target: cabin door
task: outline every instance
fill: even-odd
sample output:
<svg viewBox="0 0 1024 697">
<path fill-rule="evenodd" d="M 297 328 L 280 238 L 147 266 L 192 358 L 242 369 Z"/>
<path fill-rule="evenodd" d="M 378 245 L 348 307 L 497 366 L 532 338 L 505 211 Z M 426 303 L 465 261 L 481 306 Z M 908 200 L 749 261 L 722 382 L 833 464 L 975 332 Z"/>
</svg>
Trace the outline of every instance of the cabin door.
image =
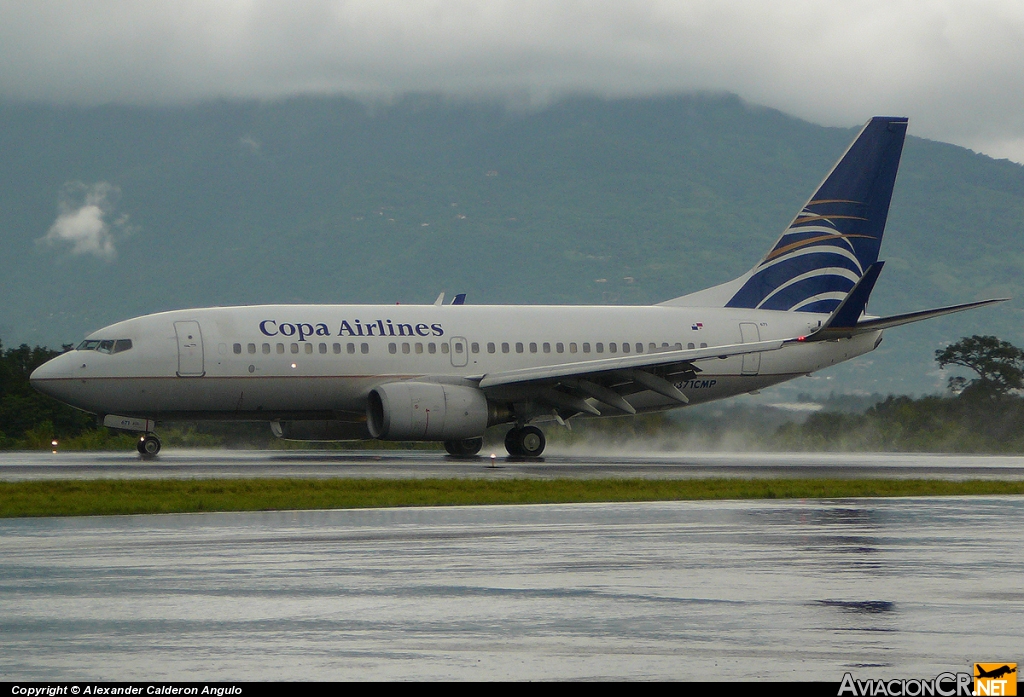
<svg viewBox="0 0 1024 697">
<path fill-rule="evenodd" d="M 752 353 L 750 354 L 743 354 L 741 375 L 757 375 L 760 369 L 761 353 Z M 760 342 L 759 330 L 757 325 L 753 323 L 740 323 L 742 344 Z"/>
<path fill-rule="evenodd" d="M 202 337 L 199 323 L 195 321 L 183 321 L 174 323 L 178 349 L 178 367 L 177 376 L 182 377 L 200 377 L 205 374 L 204 363 L 204 353 Z"/>
</svg>

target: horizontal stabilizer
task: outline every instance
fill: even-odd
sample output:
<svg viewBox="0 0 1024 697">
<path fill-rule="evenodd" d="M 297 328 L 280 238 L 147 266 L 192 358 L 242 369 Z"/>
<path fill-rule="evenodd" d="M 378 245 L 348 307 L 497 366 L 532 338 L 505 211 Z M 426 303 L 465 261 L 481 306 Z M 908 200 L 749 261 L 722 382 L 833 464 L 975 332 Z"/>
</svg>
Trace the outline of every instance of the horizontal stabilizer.
<svg viewBox="0 0 1024 697">
<path fill-rule="evenodd" d="M 833 326 L 827 325 L 813 334 L 800 339 L 800 341 L 821 341 L 845 338 L 933 318 L 954 313 L 1001 303 L 1010 298 L 997 298 L 927 310 L 862 321 L 851 327 Z"/>
</svg>

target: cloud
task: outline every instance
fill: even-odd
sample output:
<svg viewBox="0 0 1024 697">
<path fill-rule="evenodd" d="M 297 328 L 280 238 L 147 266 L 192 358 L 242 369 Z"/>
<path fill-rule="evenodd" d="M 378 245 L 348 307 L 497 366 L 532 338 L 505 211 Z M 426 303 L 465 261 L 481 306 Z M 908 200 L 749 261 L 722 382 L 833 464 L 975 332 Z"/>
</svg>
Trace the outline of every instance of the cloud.
<svg viewBox="0 0 1024 697">
<path fill-rule="evenodd" d="M 300 3 L 248 0 L 114 1 L 0 0 L 0 98 L 85 103 L 178 103 L 217 98 L 277 98 L 301 94 L 394 95 L 413 90 L 472 96 L 514 96 L 537 101 L 573 91 L 622 96 L 701 90 L 724 91 L 824 124 L 852 126 L 879 112 L 911 116 L 913 133 L 1019 158 L 1024 123 L 1024 4 L 1017 0 L 854 0 L 827 3 L 819 0 L 498 0 L 310 0 Z"/>
<path fill-rule="evenodd" d="M 72 182 L 65 185 L 61 195 L 60 213 L 46 235 L 36 241 L 52 246 L 70 246 L 70 251 L 75 255 L 88 254 L 110 261 L 116 257 L 112 227 L 105 219 L 111 215 L 114 203 L 120 192 L 118 188 L 106 182 L 101 182 L 88 186 L 80 182 Z M 127 223 L 127 215 L 122 215 L 114 221 L 113 228 L 124 228 Z"/>
</svg>

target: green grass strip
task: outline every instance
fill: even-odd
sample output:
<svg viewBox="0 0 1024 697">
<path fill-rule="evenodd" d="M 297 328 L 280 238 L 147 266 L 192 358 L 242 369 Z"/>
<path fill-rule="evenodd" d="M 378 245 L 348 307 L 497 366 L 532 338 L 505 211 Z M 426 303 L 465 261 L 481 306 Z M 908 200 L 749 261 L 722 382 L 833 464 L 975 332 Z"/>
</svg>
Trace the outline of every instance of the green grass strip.
<svg viewBox="0 0 1024 697">
<path fill-rule="evenodd" d="M 1024 481 L 973 480 L 969 481 L 856 479 L 698 479 L 686 480 L 596 479 L 510 480 L 448 479 L 387 480 L 379 479 L 199 479 L 195 480 L 97 480 L 0 482 L 0 517 L 69 516 L 234 511 L 255 511 L 427 506 L 732 499 L 837 498 L 864 497 L 992 495 L 1024 495 Z"/>
</svg>

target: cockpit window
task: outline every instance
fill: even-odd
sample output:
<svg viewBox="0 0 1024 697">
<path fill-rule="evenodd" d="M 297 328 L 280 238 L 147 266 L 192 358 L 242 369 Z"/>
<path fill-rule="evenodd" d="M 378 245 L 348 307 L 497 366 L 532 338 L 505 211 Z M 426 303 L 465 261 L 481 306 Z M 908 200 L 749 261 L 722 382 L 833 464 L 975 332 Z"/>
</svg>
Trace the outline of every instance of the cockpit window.
<svg viewBox="0 0 1024 697">
<path fill-rule="evenodd" d="M 77 346 L 76 350 L 83 351 L 95 350 L 99 352 L 111 354 L 118 353 L 129 350 L 134 346 L 131 339 L 120 339 L 118 340 L 85 340 Z"/>
</svg>

